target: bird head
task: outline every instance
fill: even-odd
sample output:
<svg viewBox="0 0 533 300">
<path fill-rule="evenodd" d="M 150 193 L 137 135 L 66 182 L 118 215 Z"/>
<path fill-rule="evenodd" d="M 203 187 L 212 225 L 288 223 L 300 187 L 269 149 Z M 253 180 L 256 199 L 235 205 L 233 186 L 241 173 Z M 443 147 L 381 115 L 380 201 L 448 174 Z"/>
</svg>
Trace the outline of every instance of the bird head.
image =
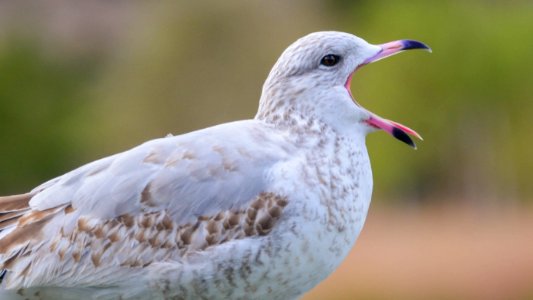
<svg viewBox="0 0 533 300">
<path fill-rule="evenodd" d="M 364 136 L 368 133 L 380 129 L 416 149 L 416 147 L 409 134 L 421 139 L 420 135 L 406 126 L 383 118 L 362 107 L 354 98 L 350 87 L 352 76 L 358 68 L 406 50 L 419 49 L 431 50 L 428 46 L 420 42 L 412 40 L 400 40 L 379 45 L 373 45 L 358 37 L 347 33 L 329 31 L 312 33 L 299 39 L 285 50 L 272 69 L 264 85 L 257 118 L 274 121 L 289 117 L 293 117 L 297 119 L 305 119 L 309 117 L 317 118 L 339 131 Z"/>
</svg>

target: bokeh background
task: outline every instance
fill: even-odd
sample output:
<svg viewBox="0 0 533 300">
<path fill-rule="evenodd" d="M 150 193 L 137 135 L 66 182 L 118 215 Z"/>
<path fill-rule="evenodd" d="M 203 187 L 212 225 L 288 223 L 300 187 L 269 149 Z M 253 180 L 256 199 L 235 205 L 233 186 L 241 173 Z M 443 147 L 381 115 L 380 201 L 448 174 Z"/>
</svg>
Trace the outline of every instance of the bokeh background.
<svg viewBox="0 0 533 300">
<path fill-rule="evenodd" d="M 353 95 L 368 109 L 416 129 L 425 139 L 416 152 L 383 133 L 372 134 L 367 139 L 375 176 L 373 204 L 364 231 L 349 257 L 337 272 L 303 298 L 314 299 L 533 299 L 533 165 L 532 144 L 533 84 L 533 2 L 528 0 L 400 1 L 341 0 L 287 1 L 132 1 L 80 1 L 52 0 L 44 1 L 0 1 L 0 194 L 21 193 L 44 181 L 94 159 L 106 156 L 168 133 L 178 134 L 232 120 L 254 117 L 263 81 L 280 53 L 298 37 L 319 30 L 349 31 L 375 44 L 406 38 L 422 40 L 433 48 L 433 54 L 414 50 L 359 70 L 352 84 Z"/>
</svg>

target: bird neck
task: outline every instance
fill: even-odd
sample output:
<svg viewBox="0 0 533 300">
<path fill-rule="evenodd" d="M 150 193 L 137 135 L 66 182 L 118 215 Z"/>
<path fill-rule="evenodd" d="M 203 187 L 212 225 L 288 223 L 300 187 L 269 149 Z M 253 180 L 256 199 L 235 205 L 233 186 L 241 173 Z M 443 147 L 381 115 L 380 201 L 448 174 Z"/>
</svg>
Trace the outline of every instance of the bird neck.
<svg viewBox="0 0 533 300">
<path fill-rule="evenodd" d="M 307 127 L 311 124 L 317 122 L 319 119 L 314 112 L 313 108 L 308 106 L 302 105 L 302 101 L 298 101 L 296 98 L 286 97 L 273 94 L 264 94 L 261 98 L 259 108 L 257 113 L 255 119 L 271 124 L 279 128 L 288 128 Z"/>
<path fill-rule="evenodd" d="M 307 119 L 315 119 L 315 109 L 309 105 L 310 101 L 305 101 L 309 96 L 309 91 L 303 87 L 293 85 L 290 80 L 283 80 L 278 77 L 271 74 L 264 85 L 259 103 L 259 107 L 255 119 L 261 120 L 278 126 L 285 125 L 295 126 L 295 122 L 300 122 Z"/>
<path fill-rule="evenodd" d="M 290 84 L 278 82 L 273 86 L 268 80 L 264 87 L 258 110 L 255 119 L 271 124 L 278 128 L 281 128 L 302 133 L 320 133 L 330 129 L 337 134 L 359 142 L 364 143 L 367 130 L 363 124 L 357 121 L 359 117 L 357 108 L 350 97 L 345 91 L 343 87 L 337 90 L 317 89 L 310 88 L 305 89 L 300 86 L 291 86 Z"/>
</svg>

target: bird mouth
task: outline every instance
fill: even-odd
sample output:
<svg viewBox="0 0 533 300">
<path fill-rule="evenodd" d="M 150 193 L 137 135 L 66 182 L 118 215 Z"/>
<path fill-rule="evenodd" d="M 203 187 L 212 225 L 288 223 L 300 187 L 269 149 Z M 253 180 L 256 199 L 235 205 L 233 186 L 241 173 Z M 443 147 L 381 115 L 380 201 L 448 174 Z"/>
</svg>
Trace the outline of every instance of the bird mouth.
<svg viewBox="0 0 533 300">
<path fill-rule="evenodd" d="M 387 43 L 378 46 L 382 49 L 376 54 L 367 59 L 352 72 L 345 83 L 345 87 L 356 105 L 368 112 L 370 116 L 364 121 L 370 127 L 383 130 L 392 136 L 401 141 L 416 149 L 416 145 L 409 135 L 415 136 L 417 139 L 423 140 L 421 136 L 415 131 L 404 125 L 398 123 L 378 116 L 362 107 L 355 99 L 351 91 L 351 80 L 356 70 L 363 66 L 368 64 L 396 54 L 406 50 L 417 49 L 424 49 L 431 52 L 431 49 L 423 43 L 412 40 L 401 40 Z"/>
</svg>

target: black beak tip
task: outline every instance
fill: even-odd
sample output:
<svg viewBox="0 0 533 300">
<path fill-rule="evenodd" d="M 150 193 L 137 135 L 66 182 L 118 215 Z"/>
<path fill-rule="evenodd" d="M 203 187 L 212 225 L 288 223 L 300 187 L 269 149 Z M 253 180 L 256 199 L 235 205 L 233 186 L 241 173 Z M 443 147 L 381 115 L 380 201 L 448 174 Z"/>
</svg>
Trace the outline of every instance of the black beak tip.
<svg viewBox="0 0 533 300">
<path fill-rule="evenodd" d="M 432 52 L 432 49 L 427 45 L 421 42 L 414 40 L 403 40 L 403 50 L 418 49 L 424 49 L 428 51 L 428 52 Z"/>
<path fill-rule="evenodd" d="M 400 129 L 396 128 L 393 128 L 392 133 L 393 137 L 405 143 L 410 146 L 414 149 L 417 149 L 416 145 L 413 141 L 409 136 L 409 135 Z"/>
</svg>

